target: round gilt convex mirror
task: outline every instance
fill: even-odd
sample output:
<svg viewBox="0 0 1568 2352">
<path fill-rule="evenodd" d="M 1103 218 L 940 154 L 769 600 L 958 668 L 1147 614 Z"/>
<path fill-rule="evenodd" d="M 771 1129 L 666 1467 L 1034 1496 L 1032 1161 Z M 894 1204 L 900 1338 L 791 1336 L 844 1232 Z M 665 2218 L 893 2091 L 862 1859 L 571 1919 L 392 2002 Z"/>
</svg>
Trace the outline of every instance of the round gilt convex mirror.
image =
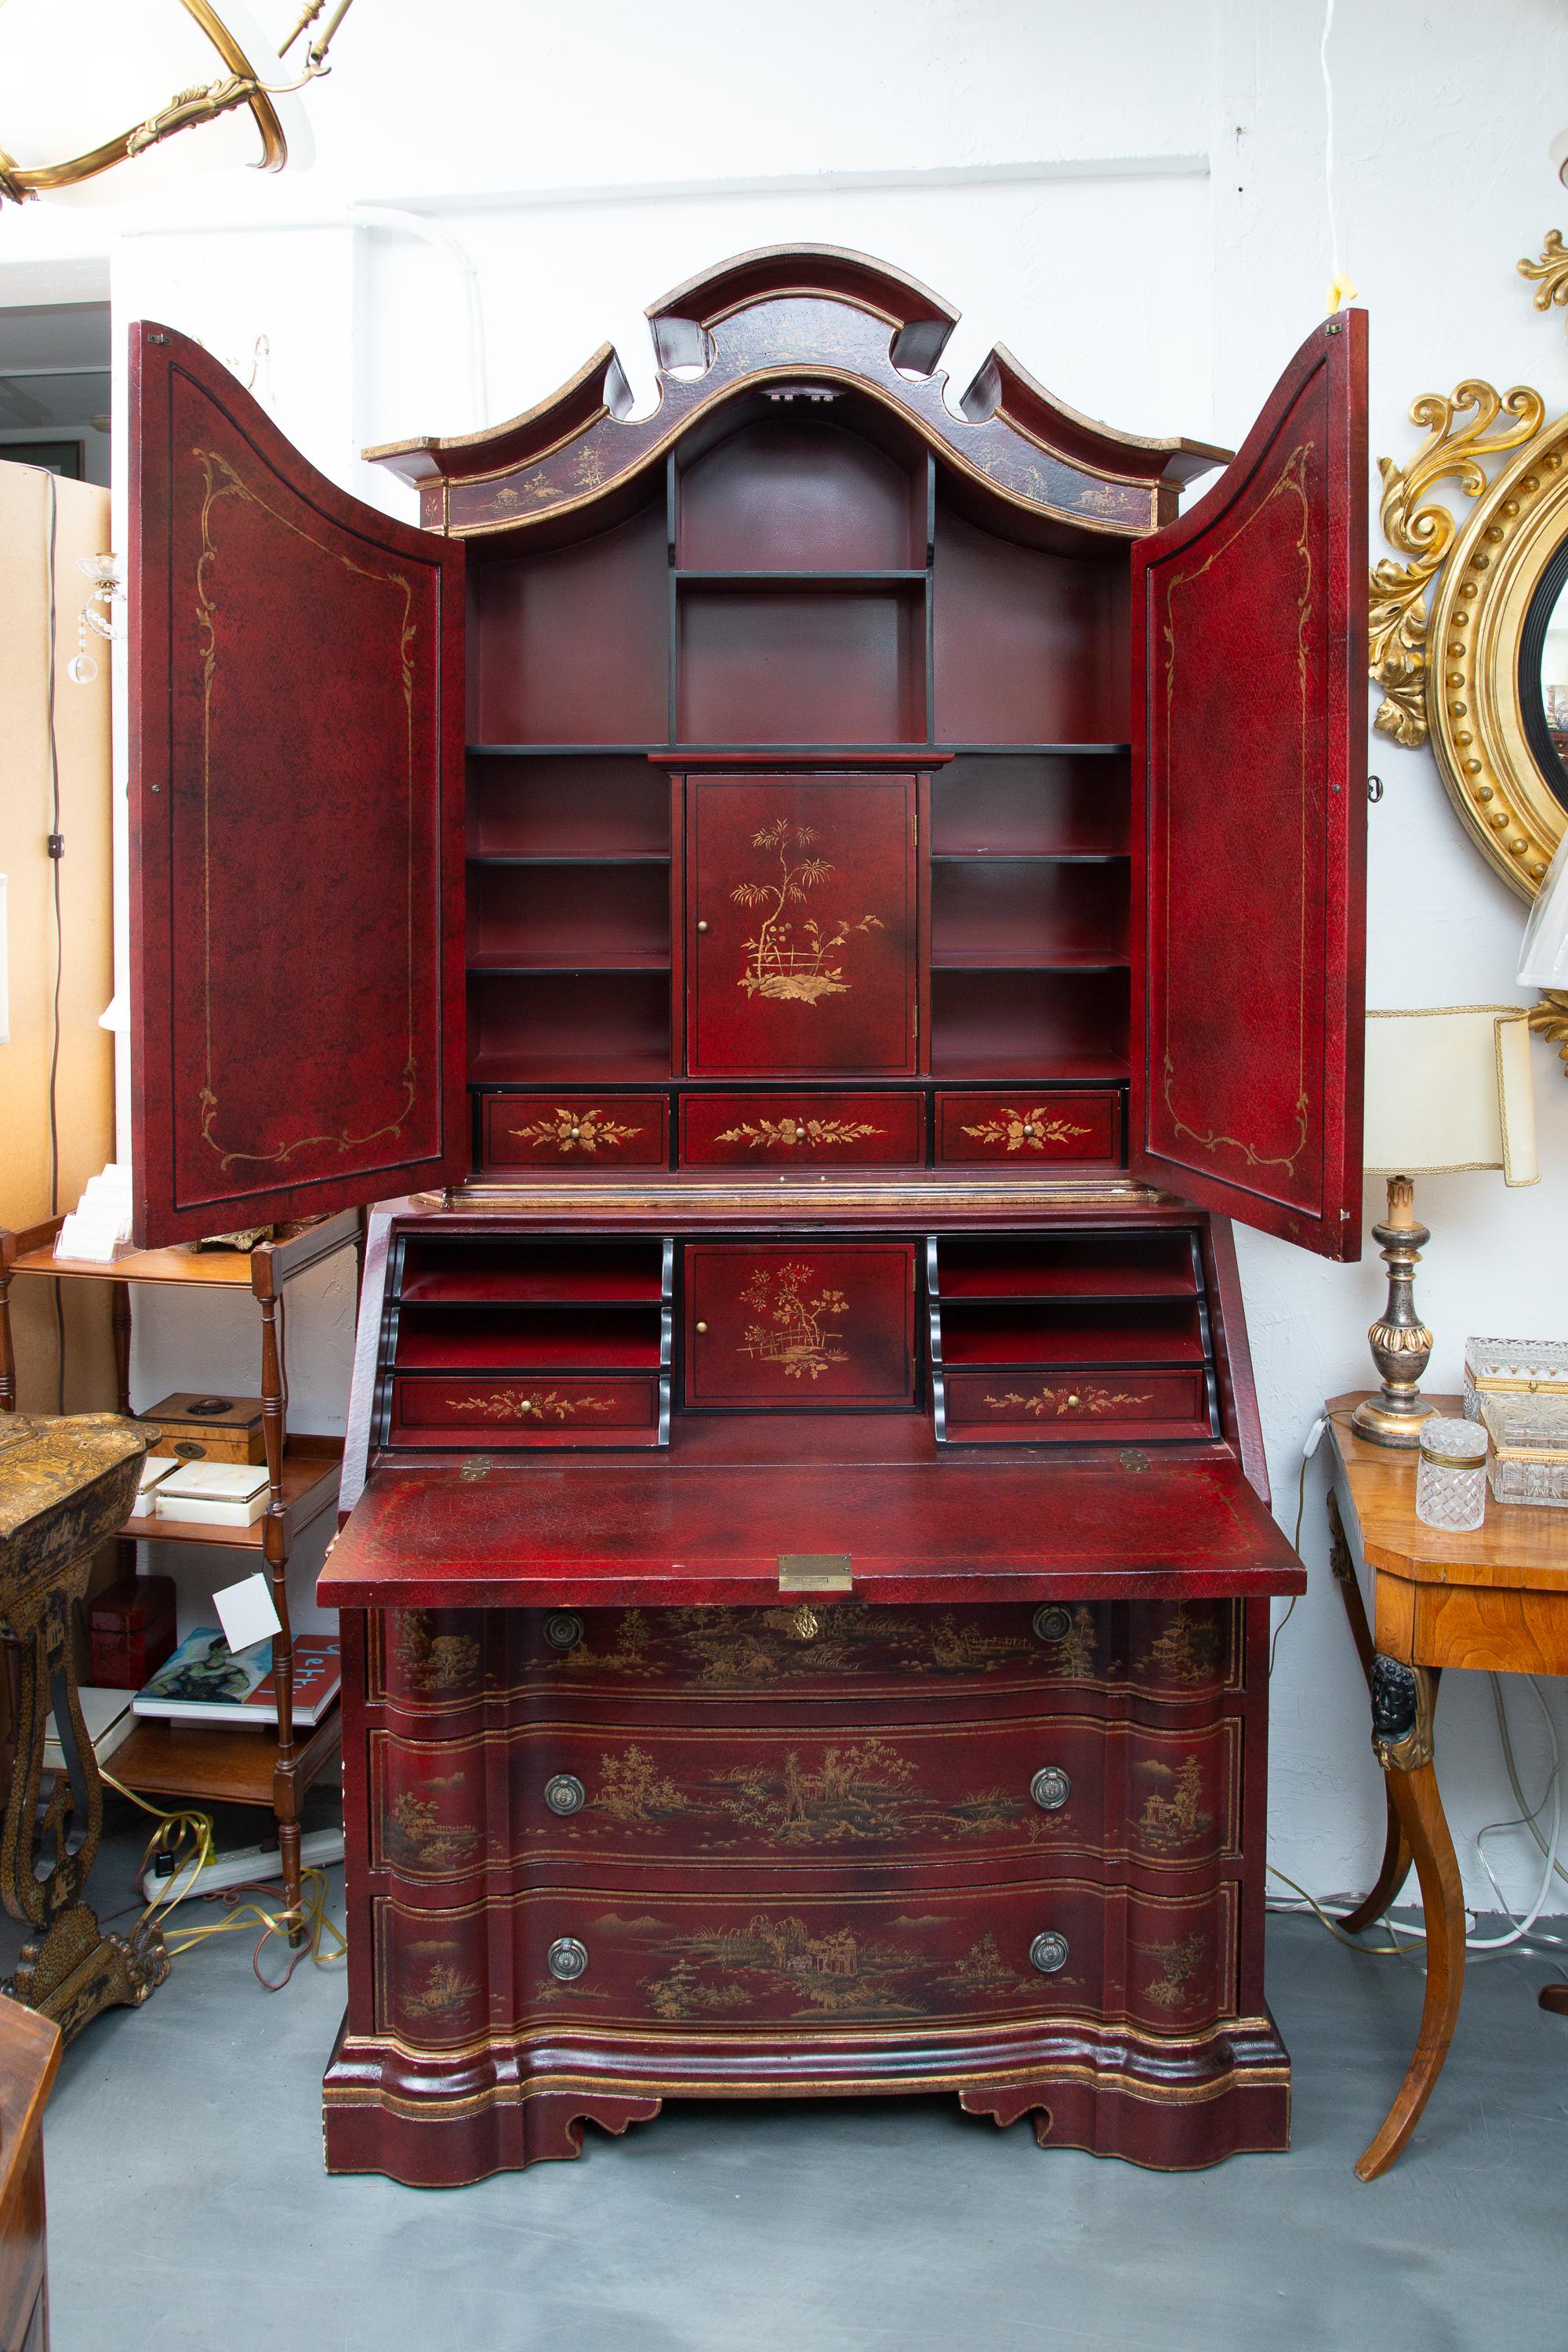
<svg viewBox="0 0 1568 2352">
<path fill-rule="evenodd" d="M 1568 819 L 1568 420 L 1567 416 L 1547 425 L 1486 488 L 1456 540 L 1434 591 L 1427 646 L 1426 704 L 1432 744 L 1449 794 L 1491 864 L 1522 898 L 1534 898 Z"/>
</svg>

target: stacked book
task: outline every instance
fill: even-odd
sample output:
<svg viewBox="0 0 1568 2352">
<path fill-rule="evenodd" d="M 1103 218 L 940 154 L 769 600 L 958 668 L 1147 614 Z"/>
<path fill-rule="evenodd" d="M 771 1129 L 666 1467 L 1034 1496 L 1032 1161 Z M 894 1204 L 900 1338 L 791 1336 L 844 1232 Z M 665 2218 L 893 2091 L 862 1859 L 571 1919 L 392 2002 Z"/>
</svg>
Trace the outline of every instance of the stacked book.
<svg viewBox="0 0 1568 2352">
<path fill-rule="evenodd" d="M 277 1723 L 278 1716 L 270 1641 L 264 1641 L 233 1653 L 219 1628 L 197 1627 L 135 1696 L 132 1706 L 136 1716 L 236 1726 Z M 313 1727 L 336 1698 L 341 1680 L 339 1643 L 335 1636 L 296 1640 L 293 1652 L 293 1721 L 298 1727 Z"/>
</svg>

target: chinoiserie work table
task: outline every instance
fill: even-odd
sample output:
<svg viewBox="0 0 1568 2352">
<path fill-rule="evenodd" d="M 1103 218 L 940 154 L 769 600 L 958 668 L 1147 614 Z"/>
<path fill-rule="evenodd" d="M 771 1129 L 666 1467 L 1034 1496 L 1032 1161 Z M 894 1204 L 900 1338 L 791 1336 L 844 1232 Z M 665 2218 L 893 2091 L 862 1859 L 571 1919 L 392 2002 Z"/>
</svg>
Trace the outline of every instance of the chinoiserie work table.
<svg viewBox="0 0 1568 2352">
<path fill-rule="evenodd" d="M 1333 1399 L 1328 1407 L 1335 1474 L 1329 1498 L 1331 1561 L 1371 1688 L 1374 1748 L 1384 1771 L 1388 1814 L 1384 1857 L 1373 1890 L 1343 1924 L 1355 1932 L 1384 1915 L 1416 1867 L 1426 1931 L 1426 1986 L 1416 2050 L 1388 2116 L 1355 2167 L 1368 2181 L 1388 2170 L 1411 2137 L 1445 2063 L 1458 2016 L 1464 1978 L 1466 1926 L 1463 1890 L 1434 1762 L 1434 1719 L 1439 1678 L 1445 1668 L 1555 1675 L 1568 1674 L 1568 1596 L 1562 1519 L 1552 1508 L 1488 1501 L 1485 1524 L 1472 1533 L 1456 1533 L 1426 1526 L 1415 1516 L 1415 1454 L 1364 1442 L 1348 1424 L 1360 1391 Z M 1436 1414 L 1462 1412 L 1462 1400 L 1436 1395 L 1427 1401 Z"/>
<path fill-rule="evenodd" d="M 957 315 L 926 287 L 866 256 L 807 247 L 736 256 L 653 306 L 658 407 L 637 415 L 605 352 L 542 404 L 482 433 L 371 452 L 417 493 L 418 529 L 325 482 L 211 355 L 166 327 L 132 330 L 133 1134 L 139 1243 L 371 1207 L 337 1538 L 319 1588 L 342 1622 L 349 2006 L 323 2091 L 328 2167 L 445 2185 L 578 2150 L 585 2119 L 618 2130 L 670 2097 L 943 2090 L 1050 2143 L 1175 2168 L 1288 2144 L 1289 2070 L 1262 1990 L 1268 1605 L 1302 1573 L 1269 1512 L 1231 1220 L 1337 1259 L 1358 1252 L 1365 793 L 1365 316 L 1323 320 L 1291 358 L 1240 453 L 1116 432 L 1058 402 L 999 347 L 955 410 L 938 362 Z"/>
</svg>

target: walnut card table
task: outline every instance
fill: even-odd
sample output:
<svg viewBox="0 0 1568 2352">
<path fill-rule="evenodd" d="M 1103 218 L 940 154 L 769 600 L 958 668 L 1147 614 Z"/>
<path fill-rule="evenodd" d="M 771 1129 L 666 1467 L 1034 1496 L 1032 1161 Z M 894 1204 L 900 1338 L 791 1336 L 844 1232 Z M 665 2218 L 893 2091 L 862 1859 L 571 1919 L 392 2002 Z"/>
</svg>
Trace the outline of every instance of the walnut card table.
<svg viewBox="0 0 1568 2352">
<path fill-rule="evenodd" d="M 1331 1400 L 1329 1412 L 1336 1470 L 1329 1498 L 1332 1564 L 1371 1687 L 1373 1747 L 1384 1771 L 1389 1816 L 1384 1857 L 1373 1889 L 1344 1923 L 1353 1933 L 1387 1911 L 1415 1864 L 1425 1907 L 1427 1939 L 1426 1991 L 1417 2043 L 1405 2079 L 1383 2125 L 1354 2168 L 1363 2181 L 1385 2173 L 1408 2142 L 1444 2064 L 1459 2011 L 1465 1961 L 1464 1893 L 1434 1765 L 1433 1719 L 1439 1675 L 1445 1668 L 1550 1675 L 1568 1674 L 1568 1519 L 1552 1508 L 1489 1502 L 1483 1528 L 1460 1535 L 1426 1527 L 1415 1518 L 1415 1455 L 1363 1442 L 1347 1424 L 1359 1392 Z M 1438 1396 L 1428 1400 L 1436 1413 L 1458 1413 L 1460 1399 Z M 1373 1603 L 1369 1627 L 1363 1588 Z"/>
</svg>

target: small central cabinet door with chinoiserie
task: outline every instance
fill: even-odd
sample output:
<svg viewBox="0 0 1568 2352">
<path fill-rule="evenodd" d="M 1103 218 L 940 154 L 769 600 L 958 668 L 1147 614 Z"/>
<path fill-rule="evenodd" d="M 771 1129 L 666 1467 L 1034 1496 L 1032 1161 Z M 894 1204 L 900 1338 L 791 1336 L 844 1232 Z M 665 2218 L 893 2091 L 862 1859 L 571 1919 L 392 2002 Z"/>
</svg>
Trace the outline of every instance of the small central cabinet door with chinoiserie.
<svg viewBox="0 0 1568 2352">
<path fill-rule="evenodd" d="M 907 1409 L 914 1400 L 915 1253 L 912 1243 L 818 1244 L 807 1238 L 797 1246 L 691 1243 L 686 1250 L 687 1321 L 687 1403 L 689 1409 Z"/>
<path fill-rule="evenodd" d="M 688 781 L 688 941 L 689 1066 L 693 1073 L 904 1075 L 915 1071 L 917 1050 L 915 776 L 777 774 L 697 777 Z"/>
</svg>

